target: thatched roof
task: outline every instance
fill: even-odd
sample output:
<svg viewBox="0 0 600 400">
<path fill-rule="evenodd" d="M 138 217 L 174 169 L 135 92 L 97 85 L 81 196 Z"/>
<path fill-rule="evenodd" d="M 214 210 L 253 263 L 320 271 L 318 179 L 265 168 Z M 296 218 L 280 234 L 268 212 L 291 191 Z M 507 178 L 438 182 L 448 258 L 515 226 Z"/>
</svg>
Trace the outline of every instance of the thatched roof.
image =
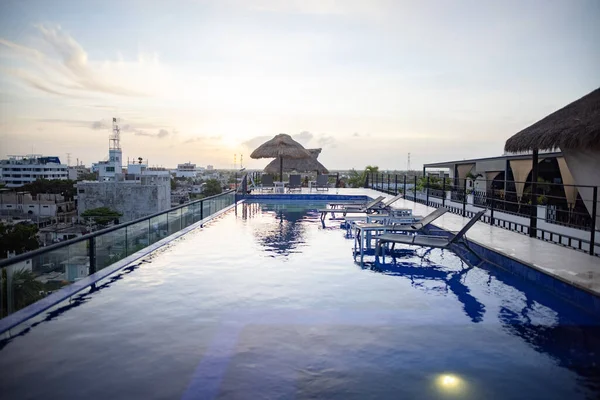
<svg viewBox="0 0 600 400">
<path fill-rule="evenodd" d="M 301 172 L 312 172 L 317 171 L 326 174 L 330 172 L 317 160 L 317 158 L 321 151 L 321 147 L 316 149 L 308 149 L 308 151 L 313 157 L 301 159 L 283 159 L 283 171 L 288 172 L 294 171 Z M 279 160 L 275 159 L 265 167 L 264 172 L 271 174 L 275 174 L 279 172 L 280 166 Z"/>
<path fill-rule="evenodd" d="M 526 151 L 536 149 L 541 150 L 587 148 L 600 149 L 600 88 L 599 88 L 528 127 L 508 139 L 505 145 L 505 150 L 512 152 Z"/>
<path fill-rule="evenodd" d="M 251 153 L 250 157 L 254 159 L 265 158 L 277 158 L 281 157 L 285 159 L 292 158 L 297 159 L 306 158 L 310 158 L 311 156 L 301 144 L 293 140 L 290 135 L 284 134 L 278 134 L 272 139 L 264 143 Z"/>
</svg>

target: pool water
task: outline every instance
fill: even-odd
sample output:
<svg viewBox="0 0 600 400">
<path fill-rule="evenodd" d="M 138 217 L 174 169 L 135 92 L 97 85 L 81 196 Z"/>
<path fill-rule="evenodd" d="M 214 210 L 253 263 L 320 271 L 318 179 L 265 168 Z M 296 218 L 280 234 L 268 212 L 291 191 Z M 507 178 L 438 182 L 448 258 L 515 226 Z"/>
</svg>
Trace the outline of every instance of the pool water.
<svg viewBox="0 0 600 400">
<path fill-rule="evenodd" d="M 2 399 L 49 398 L 74 399 L 289 399 L 327 398 L 336 399 L 453 399 L 552 399 L 598 398 L 600 394 L 600 320 L 551 294 L 497 268 L 470 267 L 450 251 L 403 248 L 395 259 L 386 258 L 386 264 L 355 264 L 352 254 L 353 242 L 335 220 L 322 227 L 316 210 L 325 204 L 283 203 L 244 203 L 203 227 L 192 231 L 105 282 L 96 292 L 85 294 L 45 315 L 41 323 L 0 344 L 0 391 Z"/>
</svg>

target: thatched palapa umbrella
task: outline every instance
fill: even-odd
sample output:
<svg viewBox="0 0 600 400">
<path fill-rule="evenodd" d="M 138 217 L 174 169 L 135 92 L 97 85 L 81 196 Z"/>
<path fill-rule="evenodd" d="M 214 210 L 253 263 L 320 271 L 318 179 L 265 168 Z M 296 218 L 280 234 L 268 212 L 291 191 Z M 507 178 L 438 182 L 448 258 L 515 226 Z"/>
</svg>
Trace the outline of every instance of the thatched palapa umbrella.
<svg viewBox="0 0 600 400">
<path fill-rule="evenodd" d="M 280 179 L 283 180 L 282 173 L 283 175 L 283 159 L 298 159 L 311 158 L 311 154 L 299 143 L 293 140 L 290 135 L 284 134 L 278 134 L 272 139 L 264 143 L 251 153 L 250 157 L 254 159 L 265 158 L 279 158 L 280 168 Z"/>
<path fill-rule="evenodd" d="M 600 87 L 585 96 L 573 102 L 517 133 L 507 140 L 505 146 L 505 151 L 516 152 L 534 150 L 550 150 L 559 148 L 563 150 L 584 148 L 600 150 Z"/>
<path fill-rule="evenodd" d="M 600 87 L 585 96 L 569 104 L 519 132 L 506 141 L 505 150 L 510 152 L 533 151 L 532 178 L 532 188 L 534 193 L 537 179 L 538 150 L 550 150 L 560 148 L 563 153 L 565 162 L 568 167 L 568 173 L 561 172 L 564 184 L 600 186 L 600 121 Z M 593 214 L 594 203 L 599 200 L 593 198 L 592 187 L 578 187 L 579 192 L 589 212 Z M 596 229 L 600 224 L 600 216 L 596 215 Z M 566 182 L 566 178 L 575 180 L 573 182 Z M 535 195 L 531 201 L 535 203 Z"/>
<path fill-rule="evenodd" d="M 317 158 L 321 151 L 321 147 L 316 149 L 307 149 L 311 156 L 310 158 L 296 159 L 284 159 L 283 164 L 283 171 L 288 172 L 294 171 L 301 172 L 309 172 L 316 171 L 322 174 L 326 174 L 329 172 L 326 167 L 321 164 L 317 159 Z M 265 172 L 272 174 L 276 174 L 280 167 L 278 160 L 274 160 L 265 167 Z"/>
</svg>

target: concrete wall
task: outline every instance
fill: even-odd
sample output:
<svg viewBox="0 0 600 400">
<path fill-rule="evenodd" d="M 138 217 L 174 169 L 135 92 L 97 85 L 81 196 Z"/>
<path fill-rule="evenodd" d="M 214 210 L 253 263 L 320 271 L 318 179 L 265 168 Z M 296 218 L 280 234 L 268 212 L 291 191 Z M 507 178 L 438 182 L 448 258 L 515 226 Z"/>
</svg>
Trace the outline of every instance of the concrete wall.
<svg viewBox="0 0 600 400">
<path fill-rule="evenodd" d="M 78 216 L 87 210 L 102 207 L 107 207 L 123 214 L 119 221 L 125 222 L 146 216 L 151 214 L 169 209 L 171 206 L 171 198 L 170 181 L 167 179 L 156 180 L 153 185 L 143 181 L 81 182 L 77 183 L 78 197 Z"/>
</svg>

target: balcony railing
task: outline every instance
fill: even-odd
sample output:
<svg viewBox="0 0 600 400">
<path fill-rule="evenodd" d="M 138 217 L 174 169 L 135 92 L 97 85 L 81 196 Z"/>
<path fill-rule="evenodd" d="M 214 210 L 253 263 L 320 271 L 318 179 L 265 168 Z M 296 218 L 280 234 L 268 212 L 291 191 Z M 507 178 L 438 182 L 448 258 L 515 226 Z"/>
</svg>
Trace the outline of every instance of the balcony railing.
<svg viewBox="0 0 600 400">
<path fill-rule="evenodd" d="M 7 259 L 0 260 L 0 318 L 5 317 L 43 298 L 57 290 L 83 280 L 87 277 L 98 272 L 156 242 L 214 214 L 235 202 L 235 191 L 229 191 L 218 195 L 190 202 L 159 213 L 97 231 L 83 236 L 42 248 Z M 90 286 L 94 281 L 90 280 Z"/>
<path fill-rule="evenodd" d="M 596 242 L 596 232 L 598 228 L 598 187 L 582 185 L 567 185 L 545 182 L 493 181 L 449 178 L 423 177 L 372 173 L 368 175 L 364 186 L 391 194 L 403 193 L 406 199 L 434 207 L 445 206 L 452 212 L 460 215 L 471 216 L 482 208 L 488 208 L 488 212 L 482 219 L 487 223 L 534 237 L 583 251 L 598 256 L 600 244 Z M 567 199 L 567 192 L 571 197 Z"/>
</svg>

